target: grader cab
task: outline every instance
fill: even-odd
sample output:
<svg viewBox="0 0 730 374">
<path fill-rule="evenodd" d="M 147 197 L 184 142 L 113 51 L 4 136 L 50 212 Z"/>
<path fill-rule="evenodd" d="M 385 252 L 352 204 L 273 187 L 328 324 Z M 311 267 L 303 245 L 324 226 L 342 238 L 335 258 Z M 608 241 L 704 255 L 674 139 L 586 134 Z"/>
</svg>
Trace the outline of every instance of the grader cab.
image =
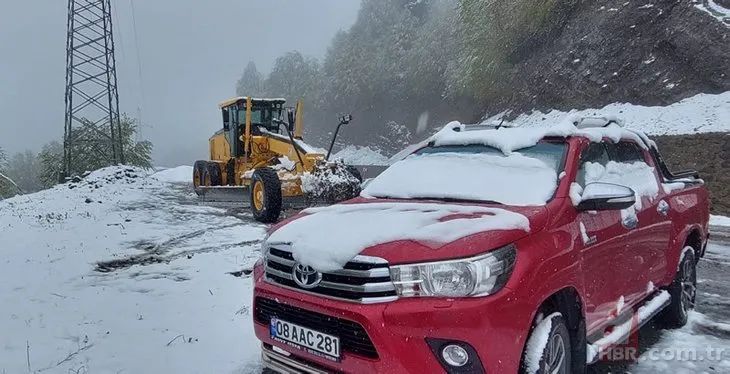
<svg viewBox="0 0 730 374">
<path fill-rule="evenodd" d="M 340 161 L 328 161 L 324 152 L 305 143 L 302 137 L 302 100 L 298 102 L 296 108 L 287 108 L 285 99 L 259 99 L 248 97 L 239 97 L 220 103 L 224 126 L 209 139 L 210 159 L 197 161 L 194 166 L 193 177 L 194 188 L 202 202 L 226 206 L 249 206 L 255 219 L 262 222 L 269 223 L 277 221 L 283 209 L 304 207 L 322 203 L 333 203 L 355 197 L 359 194 L 361 179 L 359 172 L 354 167 L 346 165 Z M 350 122 L 351 118 L 347 116 L 340 119 L 339 127 Z"/>
</svg>

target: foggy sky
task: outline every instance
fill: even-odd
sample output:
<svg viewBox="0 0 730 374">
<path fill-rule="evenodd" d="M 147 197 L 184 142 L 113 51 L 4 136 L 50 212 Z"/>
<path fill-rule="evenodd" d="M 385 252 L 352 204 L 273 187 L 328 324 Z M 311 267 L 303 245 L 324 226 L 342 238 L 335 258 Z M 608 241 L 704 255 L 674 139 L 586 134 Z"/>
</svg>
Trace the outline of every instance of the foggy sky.
<svg viewBox="0 0 730 374">
<path fill-rule="evenodd" d="M 191 164 L 194 160 L 207 157 L 207 138 L 221 126 L 217 103 L 235 95 L 235 83 L 248 61 L 254 61 L 262 72 L 268 72 L 277 56 L 295 49 L 306 55 L 322 58 L 333 35 L 340 29 L 347 29 L 355 20 L 360 0 L 113 0 L 116 51 L 121 111 L 143 120 L 142 137 L 154 142 L 154 162 L 160 166 Z M 6 3 L 0 13 L 0 146 L 9 154 L 27 149 L 38 151 L 47 141 L 62 139 L 64 122 L 65 51 L 67 0 L 33 0 Z M 135 42 L 132 3 L 136 19 L 141 78 L 139 71 Z"/>
</svg>

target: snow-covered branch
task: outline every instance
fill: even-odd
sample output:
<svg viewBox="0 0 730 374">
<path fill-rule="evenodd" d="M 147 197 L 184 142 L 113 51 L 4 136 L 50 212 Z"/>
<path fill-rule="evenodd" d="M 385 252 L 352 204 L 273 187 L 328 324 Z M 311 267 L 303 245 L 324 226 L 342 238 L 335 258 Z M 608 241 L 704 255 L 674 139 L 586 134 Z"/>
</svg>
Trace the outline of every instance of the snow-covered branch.
<svg viewBox="0 0 730 374">
<path fill-rule="evenodd" d="M 16 182 L 2 173 L 0 171 L 0 179 L 3 179 L 7 181 L 17 189 L 17 190 L 20 194 L 24 194 L 23 190 L 16 184 Z"/>
</svg>

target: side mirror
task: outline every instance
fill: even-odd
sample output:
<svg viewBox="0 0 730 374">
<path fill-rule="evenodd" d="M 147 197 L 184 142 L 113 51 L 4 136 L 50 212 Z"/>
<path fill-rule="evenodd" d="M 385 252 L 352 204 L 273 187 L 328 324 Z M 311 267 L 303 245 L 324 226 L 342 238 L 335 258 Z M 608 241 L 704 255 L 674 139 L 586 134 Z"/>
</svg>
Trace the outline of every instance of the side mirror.
<svg viewBox="0 0 730 374">
<path fill-rule="evenodd" d="M 287 111 L 288 121 L 288 130 L 291 134 L 292 133 L 294 132 L 295 122 L 296 122 L 295 113 L 290 107 Z"/>
<path fill-rule="evenodd" d="M 340 117 L 340 123 L 345 125 L 350 123 L 352 120 L 352 116 L 353 115 L 349 114 Z"/>
<path fill-rule="evenodd" d="M 361 189 L 363 189 L 363 190 L 371 183 L 374 178 L 368 178 L 364 180 L 363 181 L 361 184 Z"/>
<path fill-rule="evenodd" d="M 593 210 L 597 211 L 606 210 L 619 210 L 628 208 L 634 205 L 636 201 L 634 190 L 628 187 L 610 183 L 594 182 L 586 185 L 583 191 L 581 200 L 576 209 L 580 211 L 589 211 Z"/>
</svg>

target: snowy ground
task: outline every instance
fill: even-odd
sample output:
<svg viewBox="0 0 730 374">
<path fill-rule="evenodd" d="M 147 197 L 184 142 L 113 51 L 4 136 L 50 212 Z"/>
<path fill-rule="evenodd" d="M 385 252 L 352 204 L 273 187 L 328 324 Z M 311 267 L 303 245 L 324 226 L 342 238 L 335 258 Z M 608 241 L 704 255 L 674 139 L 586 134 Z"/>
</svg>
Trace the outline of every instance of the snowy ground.
<svg viewBox="0 0 730 374">
<path fill-rule="evenodd" d="M 258 256 L 258 242 L 263 238 L 265 227 L 256 223 L 246 214 L 195 205 L 195 198 L 189 185 L 190 167 L 167 169 L 150 176 L 139 170 L 103 170 L 76 184 L 0 202 L 0 373 L 260 373 L 259 345 L 252 331 L 251 312 L 251 280 L 246 273 Z M 730 246 L 714 242 L 700 266 L 700 289 L 698 310 L 687 327 L 674 331 L 649 332 L 644 335 L 652 347 L 718 347 L 727 349 L 726 361 L 677 362 L 661 360 L 648 360 L 636 366 L 613 366 L 595 368 L 601 372 L 630 371 L 644 373 L 664 371 L 669 367 L 675 372 L 730 372 L 730 297 Z"/>
<path fill-rule="evenodd" d="M 727 26 L 730 27 L 730 9 L 724 7 L 712 0 L 695 0 L 695 5 L 697 8 L 706 12 L 713 17 Z"/>
<path fill-rule="evenodd" d="M 67 373 L 248 373 L 258 371 L 258 345 L 253 335 L 250 316 L 251 280 L 227 274 L 249 268 L 257 258 L 257 244 L 264 234 L 264 227 L 253 223 L 248 217 L 231 215 L 224 210 L 196 206 L 189 187 L 161 182 L 152 177 L 142 177 L 105 180 L 111 173 L 103 171 L 90 176 L 96 183 L 80 185 L 70 190 L 65 185 L 33 195 L 0 201 L 0 328 L 2 339 L 0 347 L 0 372 L 9 374 L 30 372 Z M 145 174 L 135 170 L 130 176 Z M 146 265 L 126 267 L 137 262 Z"/>
</svg>

